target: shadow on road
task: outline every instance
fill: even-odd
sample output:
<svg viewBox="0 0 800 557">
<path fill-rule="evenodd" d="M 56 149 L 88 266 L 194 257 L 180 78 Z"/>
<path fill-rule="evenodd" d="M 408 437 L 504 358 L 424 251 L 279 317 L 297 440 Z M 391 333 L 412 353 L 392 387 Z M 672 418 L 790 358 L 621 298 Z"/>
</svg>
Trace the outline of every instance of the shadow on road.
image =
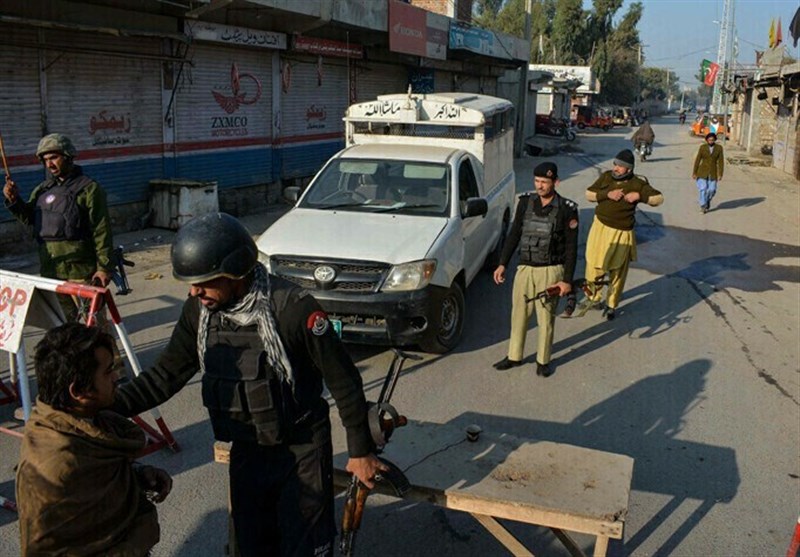
<svg viewBox="0 0 800 557">
<path fill-rule="evenodd" d="M 723 210 L 739 208 L 744 207 L 750 207 L 758 204 L 764 201 L 765 197 L 756 197 L 744 198 L 727 201 L 720 203 L 715 207 L 711 210 Z"/>
<path fill-rule="evenodd" d="M 712 366 L 708 359 L 694 359 L 666 373 L 649 375 L 627 388 L 586 410 L 568 424 L 528 420 L 466 412 L 449 422 L 462 428 L 473 422 L 488 430 L 628 455 L 635 459 L 632 489 L 640 491 L 668 495 L 668 502 L 636 532 L 627 531 L 626 553 L 631 554 L 658 529 L 671 520 L 671 515 L 686 504 L 694 509 L 669 535 L 655 553 L 670 555 L 718 502 L 728 502 L 736 495 L 740 481 L 735 452 L 731 448 L 686 441 L 678 438 L 693 411 L 705 401 L 704 390 L 707 376 Z"/>
</svg>

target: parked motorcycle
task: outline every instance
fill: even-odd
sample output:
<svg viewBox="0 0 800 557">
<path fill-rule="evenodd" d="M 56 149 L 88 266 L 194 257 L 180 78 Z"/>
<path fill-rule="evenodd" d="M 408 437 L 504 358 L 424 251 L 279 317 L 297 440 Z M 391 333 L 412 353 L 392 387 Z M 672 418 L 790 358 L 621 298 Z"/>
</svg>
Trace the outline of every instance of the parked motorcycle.
<svg viewBox="0 0 800 557">
<path fill-rule="evenodd" d="M 563 137 L 568 141 L 573 141 L 576 137 L 576 133 L 574 127 L 566 120 L 558 118 L 551 118 L 547 116 L 537 115 L 536 124 L 536 133 L 541 134 L 559 137 Z"/>
</svg>

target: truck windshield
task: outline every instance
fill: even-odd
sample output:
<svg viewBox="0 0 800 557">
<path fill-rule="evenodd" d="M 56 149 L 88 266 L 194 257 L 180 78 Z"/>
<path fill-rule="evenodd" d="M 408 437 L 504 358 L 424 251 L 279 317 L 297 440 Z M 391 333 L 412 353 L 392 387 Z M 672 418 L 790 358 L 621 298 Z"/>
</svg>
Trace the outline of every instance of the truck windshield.
<svg viewBox="0 0 800 557">
<path fill-rule="evenodd" d="M 450 204 L 448 183 L 449 174 L 447 165 L 402 161 L 354 159 L 338 159 L 331 162 L 310 187 L 299 206 L 307 208 L 372 212 L 385 212 L 440 216 L 447 214 Z"/>
</svg>

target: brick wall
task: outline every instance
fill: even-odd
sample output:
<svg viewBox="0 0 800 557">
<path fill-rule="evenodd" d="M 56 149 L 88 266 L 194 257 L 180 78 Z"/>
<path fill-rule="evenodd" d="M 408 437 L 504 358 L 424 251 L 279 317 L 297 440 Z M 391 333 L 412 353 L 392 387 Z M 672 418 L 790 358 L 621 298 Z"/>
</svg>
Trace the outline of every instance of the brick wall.
<svg viewBox="0 0 800 557">
<path fill-rule="evenodd" d="M 410 0 L 410 4 L 417 7 L 465 22 L 472 22 L 472 13 L 474 0 Z"/>
</svg>

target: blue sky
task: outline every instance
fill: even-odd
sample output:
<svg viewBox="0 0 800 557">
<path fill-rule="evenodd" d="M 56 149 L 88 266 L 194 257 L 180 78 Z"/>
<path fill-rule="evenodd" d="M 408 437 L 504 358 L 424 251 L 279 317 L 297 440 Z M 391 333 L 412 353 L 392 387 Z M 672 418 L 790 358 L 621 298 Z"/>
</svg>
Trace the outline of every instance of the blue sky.
<svg viewBox="0 0 800 557">
<path fill-rule="evenodd" d="M 644 46 L 645 66 L 668 67 L 677 73 L 682 84 L 694 89 L 698 83 L 694 76 L 703 58 L 714 61 L 717 56 L 719 36 L 719 26 L 712 21 L 722 19 L 724 0 L 642 0 L 644 7 L 643 17 L 639 24 L 640 39 Z M 782 21 L 783 44 L 787 45 L 788 53 L 796 59 L 800 59 L 800 40 L 797 48 L 793 47 L 788 27 L 800 4 L 800 0 L 735 0 L 735 26 L 739 39 L 739 54 L 737 61 L 747 64 L 755 64 L 755 49 L 762 50 L 767 47 L 771 19 L 780 17 Z M 626 11 L 631 0 L 625 0 L 620 15 Z"/>
</svg>

